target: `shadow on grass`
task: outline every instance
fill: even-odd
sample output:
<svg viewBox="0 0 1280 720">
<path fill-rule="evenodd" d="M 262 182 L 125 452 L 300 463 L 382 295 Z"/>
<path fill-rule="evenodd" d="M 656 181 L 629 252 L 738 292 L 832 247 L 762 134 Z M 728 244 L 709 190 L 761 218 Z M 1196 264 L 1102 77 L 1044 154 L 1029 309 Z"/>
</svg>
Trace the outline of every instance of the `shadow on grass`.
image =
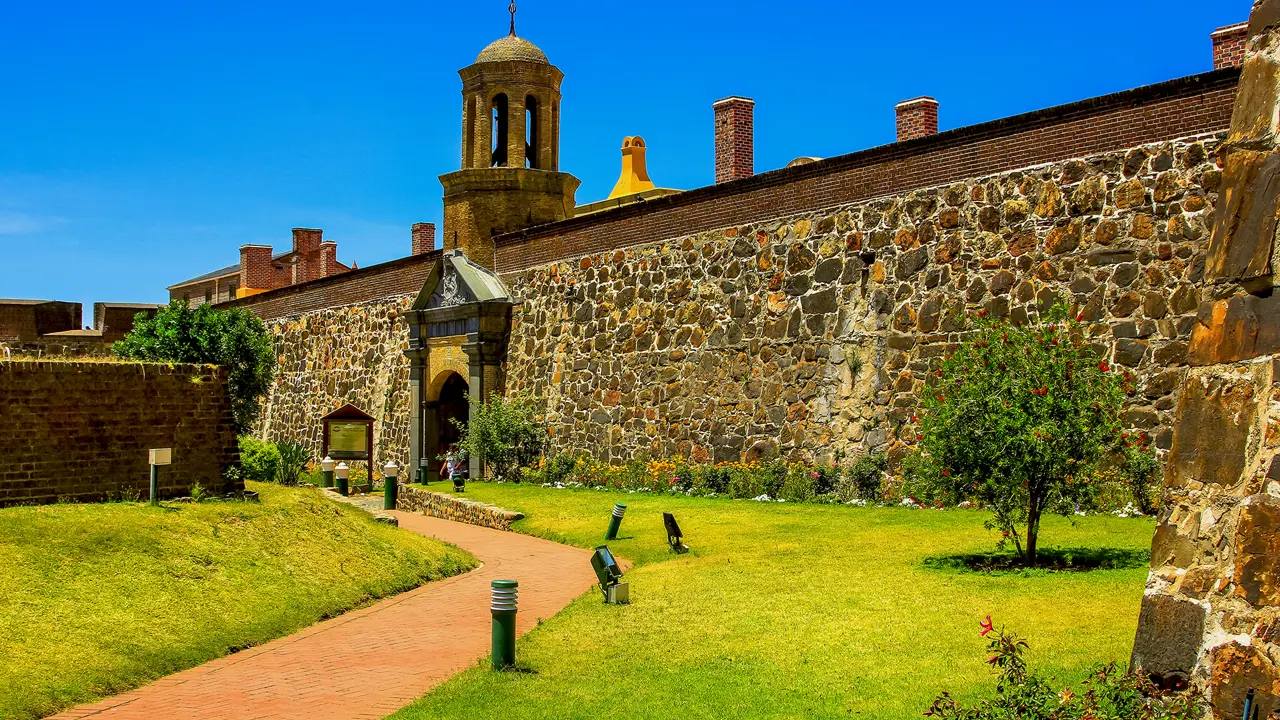
<svg viewBox="0 0 1280 720">
<path fill-rule="evenodd" d="M 1027 567 L 1019 556 L 1007 551 L 929 557 L 924 560 L 924 566 L 931 569 L 958 572 L 975 572 L 999 574 L 1024 574 L 1050 572 L 1084 572 L 1088 571 L 1144 568 L 1150 564 L 1150 550 L 1111 548 L 1047 548 L 1039 551 L 1035 568 Z"/>
</svg>

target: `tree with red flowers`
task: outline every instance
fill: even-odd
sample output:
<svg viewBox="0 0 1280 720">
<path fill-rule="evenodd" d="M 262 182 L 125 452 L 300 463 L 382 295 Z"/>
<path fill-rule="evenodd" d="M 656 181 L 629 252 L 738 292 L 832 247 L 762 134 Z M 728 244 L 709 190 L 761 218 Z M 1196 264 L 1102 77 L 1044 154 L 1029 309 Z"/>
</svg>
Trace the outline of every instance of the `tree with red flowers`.
<svg viewBox="0 0 1280 720">
<path fill-rule="evenodd" d="M 994 513 L 987 527 L 1002 533 L 1001 546 L 1011 543 L 1027 566 L 1035 566 L 1041 517 L 1048 512 L 1065 516 L 1091 505 L 1096 494 L 1095 470 L 1100 459 L 1117 445 L 1121 430 L 1120 414 L 1124 393 L 1133 391 L 1132 376 L 1112 368 L 1096 347 L 1087 343 L 1085 328 L 1058 307 L 1040 324 L 1019 326 L 978 315 L 961 344 L 953 347 L 927 381 L 921 397 L 918 430 L 923 468 L 921 479 L 946 500 L 978 502 Z"/>
</svg>

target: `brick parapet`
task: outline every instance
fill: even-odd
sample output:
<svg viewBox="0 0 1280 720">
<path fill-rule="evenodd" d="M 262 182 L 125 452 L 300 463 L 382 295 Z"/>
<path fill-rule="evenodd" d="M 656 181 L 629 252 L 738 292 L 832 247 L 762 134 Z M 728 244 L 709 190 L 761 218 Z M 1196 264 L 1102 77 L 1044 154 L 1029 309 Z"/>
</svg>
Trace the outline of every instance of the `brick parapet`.
<svg viewBox="0 0 1280 720">
<path fill-rule="evenodd" d="M 361 268 L 300 285 L 288 286 L 221 304 L 219 308 L 234 307 L 247 307 L 263 319 L 281 318 L 311 311 L 363 303 L 418 292 L 424 284 L 432 266 L 440 258 L 440 250 L 419 255 L 413 255 L 384 263 Z"/>
<path fill-rule="evenodd" d="M 147 497 L 149 481 L 148 449 L 166 447 L 173 448 L 173 464 L 160 470 L 160 490 L 163 497 L 188 494 L 195 481 L 214 494 L 242 489 L 242 483 L 228 479 L 225 472 L 239 458 L 225 370 L 210 366 L 96 362 L 0 361 L 0 501 L 0 505 L 51 503 L 61 500 L 85 501 L 125 497 Z"/>
</svg>

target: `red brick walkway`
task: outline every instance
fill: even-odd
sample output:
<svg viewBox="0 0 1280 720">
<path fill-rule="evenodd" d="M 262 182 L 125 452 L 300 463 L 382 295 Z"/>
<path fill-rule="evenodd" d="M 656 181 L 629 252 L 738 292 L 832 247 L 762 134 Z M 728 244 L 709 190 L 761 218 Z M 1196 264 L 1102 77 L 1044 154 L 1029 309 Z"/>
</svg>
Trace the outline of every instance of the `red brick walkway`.
<svg viewBox="0 0 1280 720">
<path fill-rule="evenodd" d="M 489 653 L 491 617 L 487 608 L 491 579 L 519 580 L 518 632 L 523 633 L 535 626 L 538 619 L 552 616 L 595 583 L 587 551 L 535 538 L 397 511 L 400 527 L 447 541 L 472 552 L 485 566 L 467 574 L 433 583 L 321 623 L 293 635 L 219 659 L 160 680 L 146 687 L 56 715 L 55 720 L 87 718 L 121 720 L 228 720 L 272 718 L 304 718 L 308 720 L 383 718 Z"/>
</svg>

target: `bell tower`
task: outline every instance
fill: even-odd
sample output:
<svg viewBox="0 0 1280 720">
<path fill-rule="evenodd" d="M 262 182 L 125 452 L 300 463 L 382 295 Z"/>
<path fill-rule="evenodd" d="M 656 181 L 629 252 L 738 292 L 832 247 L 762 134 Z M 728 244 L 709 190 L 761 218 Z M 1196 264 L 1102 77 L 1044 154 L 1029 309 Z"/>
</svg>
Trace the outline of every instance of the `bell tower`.
<svg viewBox="0 0 1280 720">
<path fill-rule="evenodd" d="M 444 189 L 444 250 L 461 249 L 470 260 L 495 271 L 493 236 L 572 217 L 579 180 L 569 174 L 559 172 L 560 85 L 564 75 L 537 46 L 515 34 L 515 5 L 512 1 L 510 34 L 486 46 L 473 64 L 459 71 L 463 86 L 463 126 L 461 170 L 439 176 Z"/>
</svg>

